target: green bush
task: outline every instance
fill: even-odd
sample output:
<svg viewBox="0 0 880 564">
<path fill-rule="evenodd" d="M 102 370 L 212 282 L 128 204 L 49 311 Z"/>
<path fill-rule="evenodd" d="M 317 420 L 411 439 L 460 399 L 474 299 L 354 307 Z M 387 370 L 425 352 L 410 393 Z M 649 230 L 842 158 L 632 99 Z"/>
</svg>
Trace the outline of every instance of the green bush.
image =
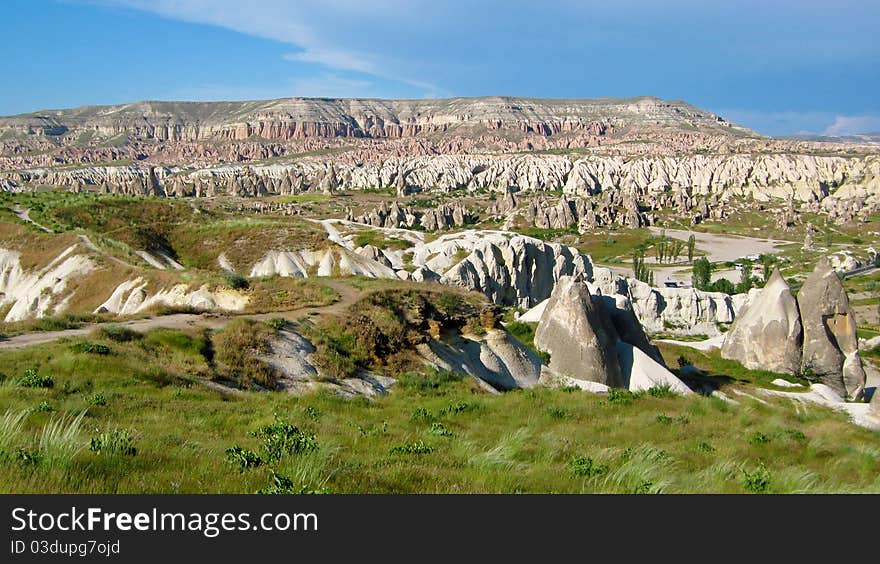
<svg viewBox="0 0 880 564">
<path fill-rule="evenodd" d="M 698 451 L 703 452 L 710 453 L 715 451 L 717 449 L 707 442 L 700 442 L 696 447 Z"/>
<path fill-rule="evenodd" d="M 238 446 L 229 447 L 225 452 L 227 461 L 231 464 L 238 466 L 241 471 L 247 469 L 261 466 L 263 462 L 259 455 L 252 451 L 244 449 Z"/>
<path fill-rule="evenodd" d="M 108 355 L 112 353 L 111 348 L 105 345 L 87 342 L 79 342 L 70 347 L 73 352 L 80 353 L 85 353 L 101 355 Z"/>
<path fill-rule="evenodd" d="M 571 472 L 577 476 L 585 477 L 588 478 L 605 473 L 607 470 L 607 466 L 596 463 L 591 457 L 583 456 L 576 456 L 570 461 L 569 466 Z"/>
<path fill-rule="evenodd" d="M 107 406 L 107 400 L 104 394 L 100 392 L 96 392 L 89 400 L 89 404 L 93 406 Z"/>
<path fill-rule="evenodd" d="M 433 447 L 425 444 L 421 441 L 417 441 L 419 442 L 407 443 L 393 447 L 390 451 L 391 454 L 405 454 L 420 455 L 429 454 L 434 451 Z"/>
<path fill-rule="evenodd" d="M 648 389 L 647 393 L 652 397 L 658 398 L 677 397 L 677 394 L 672 390 L 670 385 L 666 384 L 658 386 L 653 386 Z"/>
<path fill-rule="evenodd" d="M 287 325 L 287 321 L 283 318 L 279 317 L 274 317 L 265 321 L 266 325 L 276 333 L 282 330 Z"/>
<path fill-rule="evenodd" d="M 458 401 L 456 402 L 452 402 L 448 405 L 440 410 L 440 416 L 453 415 L 476 410 L 480 406 L 477 404 L 471 403 L 464 401 Z"/>
<path fill-rule="evenodd" d="M 768 490 L 771 482 L 771 475 L 769 471 L 762 462 L 754 471 L 743 470 L 744 475 L 742 484 L 745 490 L 754 493 L 763 493 Z"/>
<path fill-rule="evenodd" d="M 115 324 L 102 327 L 98 330 L 100 336 L 109 340 L 120 343 L 124 343 L 142 339 L 143 338 L 143 334 L 124 326 Z"/>
<path fill-rule="evenodd" d="M 770 442 L 772 440 L 768 436 L 763 433 L 759 431 L 755 431 L 749 438 L 749 442 L 752 444 L 765 444 Z"/>
<path fill-rule="evenodd" d="M 610 388 L 608 394 L 608 399 L 609 403 L 617 405 L 627 405 L 633 402 L 636 397 L 636 395 L 630 391 L 623 388 Z"/>
<path fill-rule="evenodd" d="M 277 418 L 272 424 L 264 426 L 250 433 L 250 435 L 262 440 L 263 460 L 267 462 L 278 461 L 283 455 L 298 454 L 318 449 L 318 445 L 314 435 L 307 434 L 294 425 Z"/>
<path fill-rule="evenodd" d="M 442 422 L 438 421 L 434 421 L 431 425 L 428 431 L 429 434 L 446 437 L 451 437 L 455 435 L 448 429 L 445 426 Z"/>
<path fill-rule="evenodd" d="M 573 414 L 569 411 L 563 408 L 556 406 L 549 406 L 545 408 L 545 412 L 550 416 L 554 418 L 560 419 L 564 419 L 573 417 Z"/>
<path fill-rule="evenodd" d="M 248 289 L 250 285 L 248 279 L 238 273 L 226 271 L 222 276 L 227 287 L 234 290 Z"/>
<path fill-rule="evenodd" d="M 292 494 L 296 495 L 311 494 L 329 494 L 333 492 L 329 489 L 321 488 L 316 489 L 304 484 L 296 485 L 293 480 L 283 475 L 277 473 L 273 470 L 270 477 L 270 485 L 266 488 L 257 491 L 258 494 Z"/>
<path fill-rule="evenodd" d="M 54 381 L 51 377 L 39 374 L 36 369 L 27 369 L 23 376 L 17 380 L 17 386 L 29 388 L 52 388 L 54 385 Z"/>
<path fill-rule="evenodd" d="M 91 439 L 88 447 L 91 452 L 103 454 L 112 455 L 135 456 L 138 452 L 134 445 L 135 441 L 134 433 L 130 430 L 126 429 L 114 429 L 103 433 Z"/>
<path fill-rule="evenodd" d="M 56 410 L 46 401 L 42 401 L 34 410 L 38 412 L 45 413 L 50 413 Z"/>
</svg>

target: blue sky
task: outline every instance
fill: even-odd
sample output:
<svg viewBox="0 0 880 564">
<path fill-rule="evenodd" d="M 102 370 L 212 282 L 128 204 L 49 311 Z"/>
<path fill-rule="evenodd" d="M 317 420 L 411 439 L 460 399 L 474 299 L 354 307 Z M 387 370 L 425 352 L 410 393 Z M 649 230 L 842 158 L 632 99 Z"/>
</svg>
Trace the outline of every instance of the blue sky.
<svg viewBox="0 0 880 564">
<path fill-rule="evenodd" d="M 656 96 L 684 100 L 772 136 L 804 132 L 843 134 L 880 130 L 880 3 L 876 0 L 661 0 L 546 0 L 542 2 L 514 0 L 301 0 L 5 0 L 0 8 L 3 43 L 0 71 L 6 79 L 0 91 L 0 115 L 44 109 L 148 100 L 230 100 L 306 96 L 335 97 L 425 97 L 507 95 L 554 97 Z"/>
</svg>

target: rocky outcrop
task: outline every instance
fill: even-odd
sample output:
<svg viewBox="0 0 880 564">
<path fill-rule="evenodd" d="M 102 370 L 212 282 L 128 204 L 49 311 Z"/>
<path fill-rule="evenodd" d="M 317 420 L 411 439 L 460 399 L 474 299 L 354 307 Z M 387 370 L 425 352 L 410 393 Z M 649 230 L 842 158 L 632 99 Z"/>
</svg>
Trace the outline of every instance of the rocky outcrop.
<svg viewBox="0 0 880 564">
<path fill-rule="evenodd" d="M 548 302 L 536 331 L 534 341 L 536 347 L 550 354 L 550 369 L 571 378 L 596 382 L 613 387 L 622 387 L 624 383 L 615 348 L 619 337 L 599 304 L 595 302 L 587 287 L 580 278 L 566 278 L 560 281 Z"/>
<path fill-rule="evenodd" d="M 97 265 L 87 256 L 76 253 L 77 245 L 69 247 L 44 266 L 30 270 L 23 268 L 21 262 L 21 254 L 17 251 L 0 248 L 0 311 L 6 311 L 2 321 L 12 322 L 62 313 L 66 308 L 68 290 L 72 282 L 96 269 Z"/>
<path fill-rule="evenodd" d="M 117 315 L 131 315 L 159 306 L 189 308 L 206 311 L 241 311 L 246 305 L 249 297 L 237 291 L 224 289 L 209 289 L 206 284 L 194 290 L 186 284 L 177 284 L 168 288 L 150 291 L 150 282 L 140 277 L 119 284 L 114 290 L 110 297 L 96 309 L 94 313 L 109 313 Z"/>
<path fill-rule="evenodd" d="M 338 189 L 361 190 L 392 186 L 401 169 L 407 170 L 407 189 L 450 192 L 456 190 L 534 193 L 562 190 L 566 199 L 555 201 L 538 201 L 525 212 L 536 227 L 568 228 L 574 222 L 583 232 L 601 224 L 617 224 L 632 227 L 656 223 L 655 211 L 673 209 L 693 223 L 726 217 L 731 201 L 743 197 L 759 202 L 783 200 L 789 203 L 780 220 L 796 222 L 799 211 L 825 214 L 837 221 L 864 221 L 880 208 L 880 156 L 845 157 L 781 154 L 688 155 L 676 157 L 644 156 L 632 159 L 595 155 L 580 157 L 534 154 L 475 154 L 465 155 L 380 156 L 374 160 L 349 162 L 318 156 L 299 159 L 288 164 L 232 165 L 180 173 L 169 167 L 88 167 L 59 169 L 20 167 L 8 174 L 7 183 L 16 186 L 60 185 L 75 191 L 90 189 L 122 194 L 203 197 L 227 194 L 249 197 L 303 190 L 325 190 L 334 183 Z M 496 211 L 510 206 L 510 202 L 499 202 Z"/>
<path fill-rule="evenodd" d="M 789 374 L 798 374 L 801 368 L 801 352 L 803 333 L 798 304 L 777 268 L 761 291 L 738 316 L 725 337 L 721 351 L 722 357 L 739 361 L 747 368 L 757 370 L 766 370 Z"/>
<path fill-rule="evenodd" d="M 370 138 L 405 138 L 467 130 L 485 130 L 540 137 L 567 135 L 599 137 L 614 129 L 614 124 L 649 124 L 654 127 L 698 129 L 722 135 L 732 132 L 755 135 L 745 129 L 685 103 L 648 97 L 621 99 L 550 99 L 499 97 L 398 100 L 301 98 L 240 102 L 162 102 L 148 101 L 116 106 L 97 106 L 0 118 L 0 130 L 37 136 L 77 136 L 86 132 L 99 137 L 112 137 L 123 134 L 139 140 L 180 141 L 209 140 L 239 140 L 257 137 L 269 140 L 284 140 L 323 137 Z"/>
<path fill-rule="evenodd" d="M 843 397 L 858 399 L 864 392 L 866 377 L 859 354 L 855 320 L 845 289 L 827 259 L 822 257 L 798 293 L 797 302 L 803 328 L 803 341 L 802 362 L 804 371 L 830 387 Z"/>
<path fill-rule="evenodd" d="M 465 231 L 460 233 L 445 235 L 418 248 L 413 256 L 413 264 L 425 267 L 441 275 L 440 282 L 482 292 L 496 304 L 515 305 L 528 308 L 549 297 L 557 280 L 563 276 L 581 275 L 588 278 L 592 277 L 592 265 L 589 258 L 573 248 L 517 234 L 497 231 Z"/>
<path fill-rule="evenodd" d="M 556 379 L 593 382 L 612 387 L 625 387 L 633 391 L 646 390 L 653 387 L 667 387 L 677 393 L 688 394 L 691 390 L 666 369 L 658 350 L 648 340 L 625 299 L 591 294 L 589 287 L 579 278 L 566 277 L 561 279 L 545 307 L 535 334 L 535 346 L 550 353 L 550 370 Z"/>
<path fill-rule="evenodd" d="M 430 208 L 423 211 L 416 211 L 401 205 L 396 200 L 389 205 L 384 201 L 371 211 L 355 216 L 350 210 L 346 219 L 353 222 L 386 228 L 407 228 L 411 229 L 419 225 L 427 232 L 447 229 L 455 227 L 463 227 L 476 222 L 477 217 L 459 202 L 443 204 L 435 208 Z"/>
<path fill-rule="evenodd" d="M 436 367 L 462 374 L 470 375 L 488 384 L 495 390 L 506 390 L 536 387 L 541 373 L 542 362 L 535 354 L 512 337 L 506 330 L 496 328 L 487 330 L 486 334 L 482 336 L 456 334 L 439 339 L 433 339 L 417 346 L 417 350 L 425 361 Z"/>
</svg>

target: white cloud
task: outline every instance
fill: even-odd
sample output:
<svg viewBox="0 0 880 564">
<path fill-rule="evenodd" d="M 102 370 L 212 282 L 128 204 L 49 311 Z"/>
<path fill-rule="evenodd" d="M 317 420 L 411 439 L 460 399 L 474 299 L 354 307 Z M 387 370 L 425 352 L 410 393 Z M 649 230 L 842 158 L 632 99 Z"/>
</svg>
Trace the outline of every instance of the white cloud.
<svg viewBox="0 0 880 564">
<path fill-rule="evenodd" d="M 823 131 L 825 135 L 839 136 L 866 133 L 872 133 L 880 131 L 880 116 L 867 115 L 855 116 L 849 116 L 839 115 L 835 117 L 834 122 Z"/>
<path fill-rule="evenodd" d="M 403 62 L 359 46 L 355 48 L 345 46 L 343 26 L 333 24 L 334 18 L 339 18 L 336 23 L 342 23 L 343 17 L 348 28 L 357 26 L 356 18 L 370 18 L 374 20 L 407 10 L 407 3 L 393 0 L 366 3 L 349 0 L 300 0 L 296 2 L 281 0 L 249 0 L 245 2 L 237 0 L 98 0 L 107 5 L 130 8 L 156 14 L 165 18 L 220 27 L 249 35 L 286 43 L 300 50 L 284 55 L 285 60 L 316 64 L 328 71 L 340 71 L 366 74 L 407 85 L 423 91 L 424 96 L 435 96 L 443 91 L 435 85 L 412 75 Z M 324 80 L 325 76 L 309 80 Z"/>
</svg>

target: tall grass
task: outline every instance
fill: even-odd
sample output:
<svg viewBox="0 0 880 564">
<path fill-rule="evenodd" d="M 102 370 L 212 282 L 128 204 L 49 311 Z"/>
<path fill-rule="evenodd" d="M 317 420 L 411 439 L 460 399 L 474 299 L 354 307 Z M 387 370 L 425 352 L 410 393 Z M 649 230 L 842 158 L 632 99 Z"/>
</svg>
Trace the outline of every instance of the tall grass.
<svg viewBox="0 0 880 564">
<path fill-rule="evenodd" d="M 8 409 L 0 419 L 0 453 L 7 453 L 15 448 L 22 435 L 23 423 L 28 414 L 28 410 L 24 410 L 16 412 Z"/>
<path fill-rule="evenodd" d="M 66 414 L 51 420 L 44 426 L 38 435 L 37 444 L 40 454 L 49 464 L 66 463 L 70 461 L 86 446 L 81 434 L 82 421 L 85 415 L 85 410 L 74 416 Z"/>
</svg>

